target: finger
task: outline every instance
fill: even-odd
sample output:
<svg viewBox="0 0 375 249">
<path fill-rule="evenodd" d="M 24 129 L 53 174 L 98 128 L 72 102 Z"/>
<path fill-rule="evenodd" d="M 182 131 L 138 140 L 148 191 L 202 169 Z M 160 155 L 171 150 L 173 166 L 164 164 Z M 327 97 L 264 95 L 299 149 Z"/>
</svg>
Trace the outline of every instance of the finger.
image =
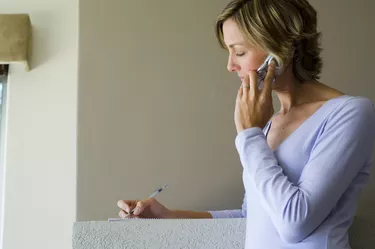
<svg viewBox="0 0 375 249">
<path fill-rule="evenodd" d="M 151 199 L 147 199 L 145 200 L 144 200 L 137 202 L 137 204 L 132 214 L 136 216 L 137 216 L 142 213 L 145 209 L 150 207 L 152 203 L 152 200 Z"/>
<path fill-rule="evenodd" d="M 250 71 L 249 73 L 250 87 L 249 94 L 251 98 L 258 96 L 259 89 L 258 88 L 258 84 L 257 73 L 254 71 Z"/>
<path fill-rule="evenodd" d="M 248 76 L 246 77 L 245 77 L 242 83 L 242 95 L 245 99 L 248 98 L 249 92 L 250 83 L 249 76 Z"/>
<path fill-rule="evenodd" d="M 262 91 L 262 95 L 267 96 L 267 97 L 272 95 L 272 83 L 274 79 L 275 75 L 275 71 L 276 65 L 274 61 L 271 61 L 268 66 L 268 68 L 266 76 L 264 82 L 264 87 Z"/>
<path fill-rule="evenodd" d="M 237 96 L 237 101 L 241 99 L 243 95 L 243 89 L 242 85 L 243 87 L 242 83 L 238 91 Z"/>
<path fill-rule="evenodd" d="M 125 218 L 129 215 L 123 210 L 122 209 L 119 213 L 119 217 L 121 218 Z"/>
<path fill-rule="evenodd" d="M 129 213 L 130 211 L 130 205 L 129 205 L 131 201 L 119 200 L 117 204 L 118 207 L 125 211 Z"/>
<path fill-rule="evenodd" d="M 119 208 L 120 208 L 126 212 L 127 213 L 128 213 L 133 209 L 135 208 L 137 201 L 135 200 L 119 200 L 117 204 Z"/>
<path fill-rule="evenodd" d="M 129 216 L 125 218 L 130 219 L 139 219 L 140 217 L 141 216 L 129 215 Z"/>
<path fill-rule="evenodd" d="M 128 213 L 135 207 L 135 203 L 137 203 L 137 201 L 131 200 L 120 200 L 117 202 L 117 206 L 123 210 Z"/>
<path fill-rule="evenodd" d="M 119 213 L 119 217 L 123 219 L 127 218 L 131 219 L 132 218 L 139 218 L 139 216 L 132 215 L 127 213 L 123 210 L 122 209 Z"/>
</svg>

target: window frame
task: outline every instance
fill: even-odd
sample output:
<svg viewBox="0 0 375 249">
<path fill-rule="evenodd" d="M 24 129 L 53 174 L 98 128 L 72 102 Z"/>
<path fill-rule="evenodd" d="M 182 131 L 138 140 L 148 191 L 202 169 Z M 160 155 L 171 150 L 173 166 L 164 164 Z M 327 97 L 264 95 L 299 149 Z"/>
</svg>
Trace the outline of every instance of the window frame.
<svg viewBox="0 0 375 249">
<path fill-rule="evenodd" d="M 0 84 L 2 85 L 1 98 L 2 103 L 0 109 L 1 114 L 0 125 L 0 248 L 4 247 L 3 246 L 4 224 L 4 210 L 5 204 L 4 206 L 5 196 L 5 176 L 6 170 L 5 166 L 6 158 L 6 133 L 7 127 L 6 123 L 7 111 L 7 89 L 9 65 L 0 65 Z"/>
</svg>

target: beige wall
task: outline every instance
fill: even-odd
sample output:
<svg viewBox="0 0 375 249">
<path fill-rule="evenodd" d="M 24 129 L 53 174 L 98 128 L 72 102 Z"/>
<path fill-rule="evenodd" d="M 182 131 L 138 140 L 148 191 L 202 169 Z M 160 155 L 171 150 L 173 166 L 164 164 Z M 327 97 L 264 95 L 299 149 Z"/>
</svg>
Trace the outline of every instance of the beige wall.
<svg viewBox="0 0 375 249">
<path fill-rule="evenodd" d="M 75 220 L 76 202 L 76 134 L 77 92 L 78 24 L 78 2 L 73 0 L 1 0 L 0 5 L 1 13 L 29 13 L 34 29 L 32 71 L 24 72 L 23 67 L 11 67 L 8 92 L 8 99 L 6 168 L 4 241 L 2 249 L 24 249 L 28 248 L 49 249 L 66 249 L 71 247 L 72 224 Z"/>
<path fill-rule="evenodd" d="M 157 186 L 168 183 L 170 188 L 158 198 L 169 207 L 199 210 L 234 208 L 239 208 L 244 194 L 241 179 L 241 168 L 234 145 L 235 129 L 233 122 L 234 101 L 239 83 L 235 76 L 226 72 L 226 53 L 219 48 L 214 37 L 213 28 L 215 17 L 228 0 L 214 1 L 106 1 L 80 0 L 80 48 L 78 142 L 78 165 L 77 220 L 97 220 L 117 216 L 118 210 L 116 206 L 117 199 L 135 199 L 144 198 Z M 320 27 L 324 34 L 324 49 L 325 67 L 322 81 L 349 94 L 366 96 L 375 101 L 372 71 L 374 65 L 372 45 L 375 38 L 372 27 L 375 21 L 371 12 L 374 6 L 372 1 L 316 1 L 311 1 L 320 13 Z M 371 193 L 367 193 L 362 202 L 368 201 Z"/>
<path fill-rule="evenodd" d="M 80 4 L 80 48 L 78 140 L 78 183 L 77 214 L 79 220 L 104 219 L 118 215 L 117 200 L 121 198 L 144 198 L 160 185 L 167 183 L 171 187 L 159 197 L 168 207 L 202 210 L 221 207 L 235 208 L 241 201 L 243 193 L 241 178 L 241 168 L 234 146 L 235 128 L 233 124 L 233 101 L 239 83 L 235 76 L 226 73 L 226 55 L 216 43 L 213 31 L 215 18 L 226 1 L 203 1 L 199 0 L 181 1 L 104 1 L 82 0 Z"/>
<path fill-rule="evenodd" d="M 351 95 L 359 95 L 369 97 L 375 104 L 375 80 L 373 74 L 375 67 L 375 50 L 373 49 L 375 42 L 375 31 L 374 27 L 375 19 L 373 11 L 375 10 L 375 2 L 368 0 L 350 1 L 352 0 L 336 0 L 332 1 L 318 0 L 309 1 L 317 8 L 319 15 L 319 26 L 323 33 L 323 49 L 324 64 L 322 81 Z M 373 175 L 371 184 L 367 187 L 362 196 L 359 208 L 359 213 L 374 213 L 375 205 L 375 167 L 372 168 Z"/>
<path fill-rule="evenodd" d="M 147 4 L 140 1 L 97 1 L 81 0 L 81 25 L 79 93 L 78 187 L 76 191 L 76 150 L 78 1 L 16 0 L 3 0 L 0 4 L 1 13 L 29 13 L 34 26 L 33 70 L 27 73 L 18 67 L 11 67 L 8 96 L 5 217 L 4 248 L 70 248 L 72 223 L 76 217 L 80 220 L 106 219 L 117 215 L 116 201 L 121 198 L 143 198 L 159 185 L 169 182 L 170 188 L 159 197 L 168 207 L 201 210 L 239 207 L 243 193 L 240 164 L 234 146 L 235 129 L 233 123 L 234 100 L 238 84 L 236 77 L 225 72 L 226 54 L 217 46 L 213 33 L 213 24 L 216 15 L 227 1 L 221 0 L 211 4 L 206 1 L 151 1 Z M 375 20 L 371 11 L 375 8 L 373 1 L 312 1 L 320 12 L 320 26 L 324 33 L 325 63 L 323 81 L 350 94 L 367 96 L 375 102 L 372 71 L 375 66 L 373 46 L 375 39 L 372 24 Z M 362 198 L 361 212 L 370 212 L 375 205 L 373 198 L 375 187 L 374 181 Z"/>
</svg>

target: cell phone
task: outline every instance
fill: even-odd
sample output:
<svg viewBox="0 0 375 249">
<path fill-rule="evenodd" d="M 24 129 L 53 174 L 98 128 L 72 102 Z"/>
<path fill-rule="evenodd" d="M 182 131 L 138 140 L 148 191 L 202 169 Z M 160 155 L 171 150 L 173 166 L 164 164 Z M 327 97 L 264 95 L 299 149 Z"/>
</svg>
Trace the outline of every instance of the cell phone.
<svg viewBox="0 0 375 249">
<path fill-rule="evenodd" d="M 258 88 L 263 88 L 264 80 L 267 74 L 269 64 L 273 59 L 276 64 L 275 73 L 275 77 L 281 74 L 281 68 L 279 64 L 275 58 L 272 55 L 268 55 L 263 64 L 257 69 L 258 81 Z M 272 80 L 275 81 L 275 80 L 276 79 Z"/>
</svg>

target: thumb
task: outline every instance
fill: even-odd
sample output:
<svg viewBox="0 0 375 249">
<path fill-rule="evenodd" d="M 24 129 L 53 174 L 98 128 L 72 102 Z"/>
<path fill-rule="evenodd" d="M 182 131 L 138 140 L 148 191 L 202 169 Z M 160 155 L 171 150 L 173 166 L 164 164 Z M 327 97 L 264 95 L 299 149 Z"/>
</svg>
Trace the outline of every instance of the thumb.
<svg viewBox="0 0 375 249">
<path fill-rule="evenodd" d="M 142 201 L 139 201 L 136 206 L 134 210 L 133 211 L 133 215 L 137 216 L 138 215 L 143 212 L 146 208 L 150 207 L 151 205 L 150 201 L 146 200 Z"/>
</svg>

